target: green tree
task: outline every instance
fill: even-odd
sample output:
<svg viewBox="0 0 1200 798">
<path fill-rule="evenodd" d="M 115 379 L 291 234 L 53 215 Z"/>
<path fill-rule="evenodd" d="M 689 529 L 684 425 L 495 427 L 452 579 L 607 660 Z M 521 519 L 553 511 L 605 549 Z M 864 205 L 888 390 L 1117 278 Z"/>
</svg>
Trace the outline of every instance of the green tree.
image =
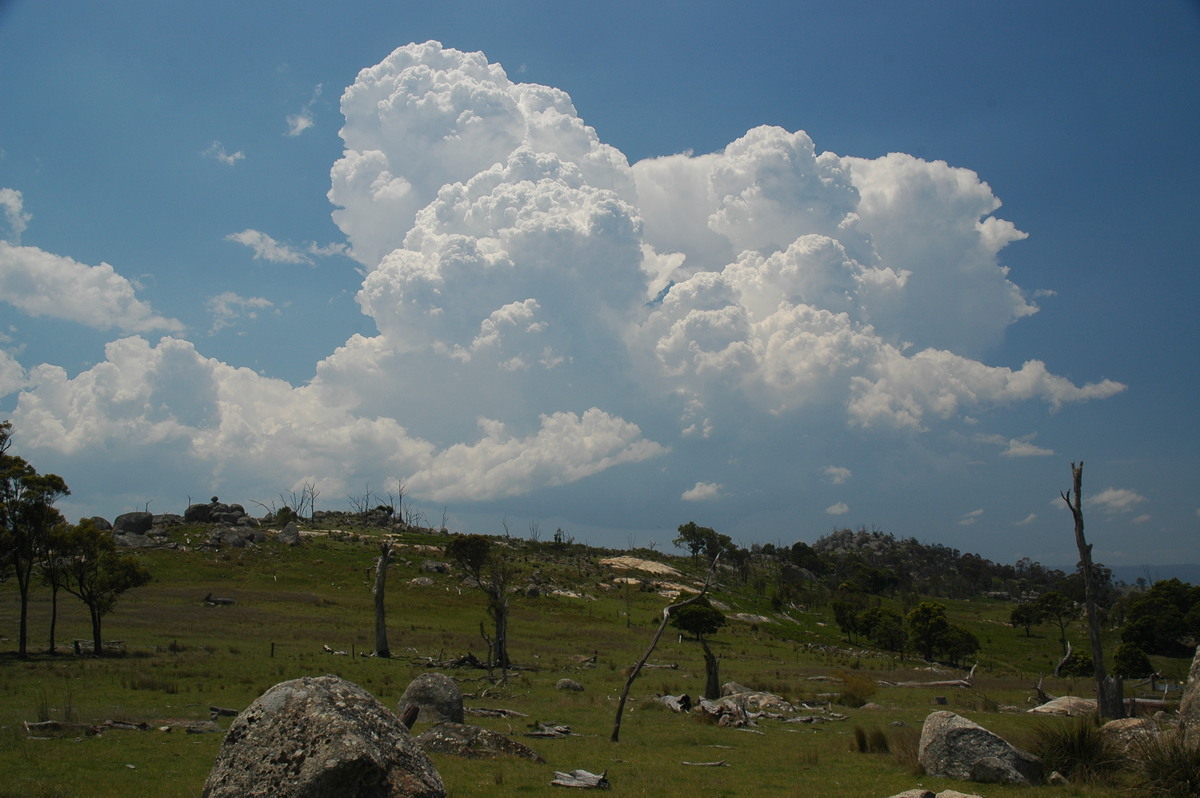
<svg viewBox="0 0 1200 798">
<path fill-rule="evenodd" d="M 946 614 L 946 607 L 938 602 L 923 602 L 907 614 L 907 621 L 909 632 L 909 639 L 912 645 L 925 660 L 930 661 L 934 659 L 935 652 L 939 650 L 950 627 Z"/>
<path fill-rule="evenodd" d="M 41 560 L 48 531 L 63 520 L 53 505 L 58 499 L 70 493 L 64 480 L 55 474 L 40 475 L 24 458 L 8 454 L 11 443 L 12 425 L 8 420 L 0 423 L 0 560 L 16 574 L 20 605 L 19 616 L 18 657 L 27 657 L 28 629 L 28 607 L 34 567 Z"/>
<path fill-rule="evenodd" d="M 101 624 L 103 617 L 112 610 L 120 596 L 129 590 L 147 584 L 151 578 L 149 573 L 136 557 L 120 553 L 110 535 L 98 529 L 91 520 L 84 520 L 80 524 L 70 528 L 63 537 L 60 555 L 62 587 L 82 600 L 89 610 L 92 627 L 94 656 L 102 656 Z"/>
<path fill-rule="evenodd" d="M 1115 675 L 1123 677 L 1138 678 L 1150 676 L 1155 670 L 1148 656 L 1140 647 L 1132 643 L 1124 642 L 1118 647 L 1113 660 L 1113 671 Z"/>
<path fill-rule="evenodd" d="M 737 550 L 729 536 L 721 534 L 710 528 L 697 525 L 693 520 L 677 528 L 679 535 L 671 541 L 675 546 L 687 549 L 694 559 L 702 553 L 710 562 L 720 554 Z"/>
<path fill-rule="evenodd" d="M 1036 605 L 1029 603 L 1022 603 L 1013 608 L 1010 614 L 1010 624 L 1015 628 L 1020 628 L 1024 629 L 1026 637 L 1032 637 L 1031 628 L 1041 622 L 1042 618 L 1042 614 Z"/>
<path fill-rule="evenodd" d="M 705 698 L 712 700 L 720 698 L 719 662 L 709 647 L 706 637 L 716 633 L 726 622 L 726 616 L 709 601 L 705 596 L 697 601 L 679 609 L 671 616 L 670 625 L 685 633 L 693 635 L 700 643 L 704 652 L 706 676 Z"/>
<path fill-rule="evenodd" d="M 493 650 L 489 665 L 500 669 L 503 681 L 507 682 L 507 673 L 510 663 L 507 650 L 509 613 L 508 586 L 515 573 L 511 558 L 496 552 L 496 548 L 491 538 L 478 534 L 454 535 L 445 548 L 446 556 L 454 560 L 466 570 L 487 598 L 487 612 L 493 622 L 495 638 L 487 641 Z"/>
<path fill-rule="evenodd" d="M 905 631 L 903 618 L 895 611 L 889 608 L 881 607 L 873 607 L 862 613 L 858 620 L 859 628 L 868 640 L 878 648 L 902 653 L 907 643 L 907 635 Z"/>
<path fill-rule="evenodd" d="M 965 658 L 978 652 L 981 648 L 980 644 L 975 635 L 965 628 L 957 625 L 950 625 L 940 639 L 938 647 L 945 658 L 958 665 L 962 665 Z"/>
<path fill-rule="evenodd" d="M 1066 633 L 1066 626 L 1079 615 L 1079 609 L 1075 602 L 1063 593 L 1056 591 L 1049 591 L 1038 598 L 1035 605 L 1042 618 L 1053 621 L 1057 626 L 1060 632 L 1059 641 L 1065 654 L 1067 648 Z"/>
</svg>

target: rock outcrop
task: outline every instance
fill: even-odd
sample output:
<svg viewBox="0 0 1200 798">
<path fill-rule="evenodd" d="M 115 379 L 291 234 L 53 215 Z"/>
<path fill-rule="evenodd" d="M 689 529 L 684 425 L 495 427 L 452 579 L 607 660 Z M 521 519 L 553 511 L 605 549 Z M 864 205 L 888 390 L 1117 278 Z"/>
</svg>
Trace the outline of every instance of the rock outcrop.
<svg viewBox="0 0 1200 798">
<path fill-rule="evenodd" d="M 1200 646 L 1197 646 L 1179 708 L 1179 719 L 1180 727 L 1189 738 L 1200 738 Z"/>
<path fill-rule="evenodd" d="M 1016 748 L 998 736 L 969 720 L 949 711 L 937 711 L 930 714 L 924 722 L 918 750 L 918 760 L 927 774 L 986 783 L 1039 784 L 1043 781 L 1042 762 L 1038 757 Z"/>
<path fill-rule="evenodd" d="M 416 722 L 429 723 L 439 723 L 443 722 L 464 723 L 464 713 L 462 692 L 453 678 L 441 673 L 425 673 L 416 677 L 405 690 L 398 703 L 397 712 L 401 713 L 408 704 L 414 704 L 420 707 Z"/>
<path fill-rule="evenodd" d="M 399 720 L 387 707 L 356 685 L 334 676 L 296 678 L 273 686 L 236 717 L 229 729 L 203 791 L 204 798 L 229 798 L 249 796 L 269 796 L 285 798 L 395 798 L 411 796 L 442 798 L 446 795 L 439 773 Z"/>
<path fill-rule="evenodd" d="M 444 722 L 430 727 L 416 737 L 416 741 L 426 752 L 445 754 L 472 759 L 515 757 L 527 759 L 537 763 L 544 763 L 544 759 L 533 749 L 500 733 L 479 727 L 460 723 Z"/>
</svg>

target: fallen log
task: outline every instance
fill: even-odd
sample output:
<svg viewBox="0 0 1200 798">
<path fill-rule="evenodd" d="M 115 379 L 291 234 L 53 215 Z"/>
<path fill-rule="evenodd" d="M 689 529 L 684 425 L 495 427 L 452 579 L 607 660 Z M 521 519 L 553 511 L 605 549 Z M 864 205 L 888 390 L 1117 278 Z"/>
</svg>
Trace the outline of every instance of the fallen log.
<svg viewBox="0 0 1200 798">
<path fill-rule="evenodd" d="M 687 766 L 708 767 L 724 767 L 729 766 L 725 760 L 720 761 L 712 762 L 694 762 L 682 761 L 681 765 Z"/>
<path fill-rule="evenodd" d="M 572 730 L 570 726 L 561 724 L 549 724 L 537 722 L 528 726 L 534 731 L 526 732 L 525 736 L 529 737 L 544 738 L 562 738 L 571 736 Z"/>
<path fill-rule="evenodd" d="M 235 709 L 216 706 L 210 706 L 209 711 L 215 715 L 220 716 L 234 717 L 238 715 L 239 711 Z"/>
<path fill-rule="evenodd" d="M 670 695 L 666 695 L 659 697 L 659 701 L 671 709 L 676 712 L 685 713 L 690 711 L 693 705 L 691 697 L 686 694 L 682 694 L 678 696 Z"/>
<path fill-rule="evenodd" d="M 88 724 L 67 722 L 52 720 L 38 722 L 23 722 L 23 727 L 28 736 L 35 739 L 44 739 L 77 736 L 94 736 L 99 733 L 98 729 Z"/>
<path fill-rule="evenodd" d="M 504 717 L 528 717 L 527 713 L 523 713 L 513 710 L 502 708 L 481 708 L 465 707 L 464 713 L 474 716 L 495 718 Z"/>
<path fill-rule="evenodd" d="M 908 681 L 894 682 L 886 680 L 879 680 L 877 685 L 888 687 L 919 688 L 972 688 L 974 676 L 978 663 L 976 663 L 965 678 L 960 679 L 928 681 Z"/>
<path fill-rule="evenodd" d="M 551 786 L 557 786 L 579 788 L 591 788 L 606 789 L 611 786 L 606 777 L 606 771 L 599 774 L 594 774 L 584 770 L 575 770 L 568 773 L 555 771 L 555 779 L 551 781 Z"/>
</svg>

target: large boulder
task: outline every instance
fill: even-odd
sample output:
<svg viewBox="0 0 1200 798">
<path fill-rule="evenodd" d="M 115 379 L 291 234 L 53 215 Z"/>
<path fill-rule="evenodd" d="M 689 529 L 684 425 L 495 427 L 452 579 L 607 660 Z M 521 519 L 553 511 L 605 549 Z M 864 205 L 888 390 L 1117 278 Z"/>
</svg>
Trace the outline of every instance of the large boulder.
<svg viewBox="0 0 1200 798">
<path fill-rule="evenodd" d="M 245 796 L 270 796 L 284 798 L 389 798 L 404 796 L 442 798 L 446 791 L 434 766 L 393 712 L 360 687 L 335 676 L 304 677 L 277 684 L 258 698 L 231 723 L 203 790 L 205 798 L 241 798 Z"/>
<path fill-rule="evenodd" d="M 416 677 L 407 687 L 399 700 L 397 709 L 400 714 L 408 704 L 416 704 L 420 710 L 416 721 L 426 723 L 438 723 L 447 721 L 455 723 L 464 723 L 464 713 L 462 692 L 453 678 L 441 673 L 424 673 Z"/>
<path fill-rule="evenodd" d="M 185 522 L 192 523 L 207 523 L 211 520 L 212 506 L 208 503 L 196 503 L 188 506 L 185 511 L 183 517 Z"/>
<path fill-rule="evenodd" d="M 993 733 L 973 722 L 950 711 L 937 711 L 930 714 L 924 722 L 918 750 L 918 761 L 929 775 L 990 783 L 1039 784 L 1043 779 L 1042 761 L 1037 757 L 1014 747 Z"/>
<path fill-rule="evenodd" d="M 1159 727 L 1154 721 L 1148 718 L 1133 717 L 1112 720 L 1105 723 L 1100 730 L 1107 743 L 1114 749 L 1122 754 L 1127 754 L 1136 752 L 1138 748 L 1153 741 L 1159 735 Z"/>
<path fill-rule="evenodd" d="M 299 529 L 294 521 L 290 522 L 277 534 L 276 538 L 279 542 L 289 546 L 296 546 L 301 544 L 301 537 Z"/>
<path fill-rule="evenodd" d="M 1179 720 L 1180 726 L 1189 737 L 1200 737 L 1200 646 L 1197 646 L 1183 693 L 1179 709 Z"/>
<path fill-rule="evenodd" d="M 426 752 L 444 754 L 472 759 L 511 757 L 524 758 L 540 764 L 545 761 L 537 752 L 527 746 L 500 733 L 479 727 L 459 723 L 443 722 L 430 727 L 416 737 L 416 741 Z"/>
<path fill-rule="evenodd" d="M 115 518 L 112 526 L 114 535 L 123 534 L 146 535 L 153 526 L 154 517 L 152 513 L 144 511 L 135 511 L 120 515 Z"/>
</svg>

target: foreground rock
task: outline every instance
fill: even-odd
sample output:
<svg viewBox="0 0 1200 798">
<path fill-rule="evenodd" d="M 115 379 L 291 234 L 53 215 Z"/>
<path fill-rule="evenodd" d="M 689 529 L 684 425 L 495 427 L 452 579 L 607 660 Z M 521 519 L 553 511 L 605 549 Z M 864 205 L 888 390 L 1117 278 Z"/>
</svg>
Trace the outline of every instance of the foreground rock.
<svg viewBox="0 0 1200 798">
<path fill-rule="evenodd" d="M 398 703 L 397 710 L 402 713 L 407 705 L 414 704 L 419 707 L 418 722 L 431 723 L 451 722 L 461 724 L 464 720 L 463 699 L 461 691 L 454 679 L 442 673 L 426 673 L 418 676 L 408 685 Z"/>
<path fill-rule="evenodd" d="M 336 676 L 298 678 L 275 685 L 239 714 L 230 726 L 203 791 L 204 798 L 230 798 L 246 796 L 270 796 L 284 798 L 393 798 L 402 796 L 445 797 L 443 782 L 430 760 L 391 711 L 363 689 Z"/>
<path fill-rule="evenodd" d="M 1025 785 L 1039 784 L 1043 781 L 1042 762 L 1038 757 L 1014 747 L 993 733 L 973 722 L 949 711 L 938 711 L 930 714 L 924 722 L 918 750 L 918 760 L 927 774 L 986 783 L 1005 783 Z"/>
<path fill-rule="evenodd" d="M 417 736 L 416 741 L 426 752 L 445 754 L 472 759 L 519 757 L 541 764 L 546 761 L 531 748 L 500 733 L 474 726 L 459 723 L 443 722 L 430 727 Z"/>
<path fill-rule="evenodd" d="M 1200 646 L 1197 646 L 1179 708 L 1179 719 L 1180 727 L 1189 738 L 1200 738 Z"/>
</svg>

